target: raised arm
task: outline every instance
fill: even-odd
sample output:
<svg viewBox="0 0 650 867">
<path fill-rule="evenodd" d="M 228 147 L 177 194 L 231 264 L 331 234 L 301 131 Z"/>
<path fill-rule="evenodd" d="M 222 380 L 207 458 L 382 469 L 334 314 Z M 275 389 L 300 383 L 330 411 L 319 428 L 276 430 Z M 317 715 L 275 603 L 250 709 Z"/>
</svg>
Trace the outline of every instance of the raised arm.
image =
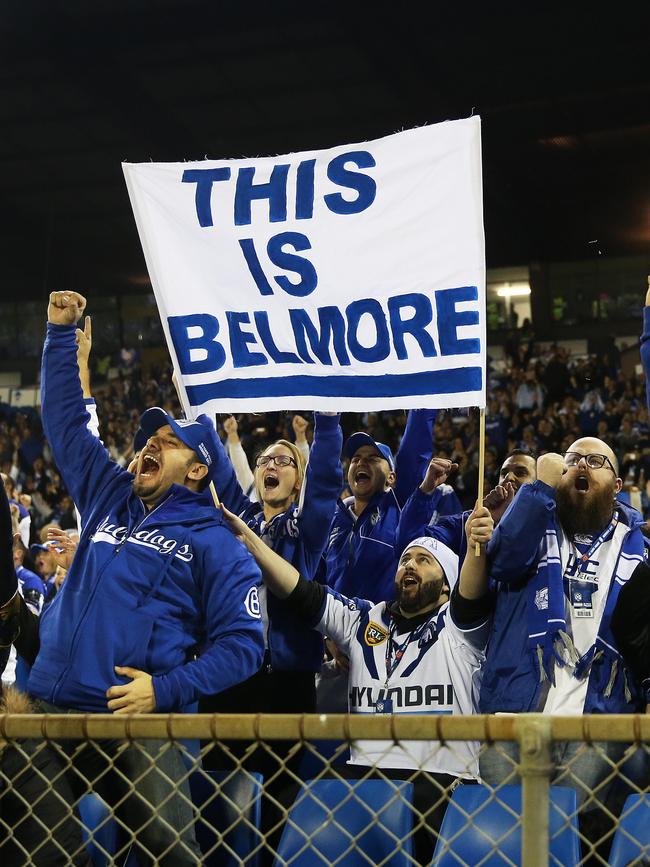
<svg viewBox="0 0 650 867">
<path fill-rule="evenodd" d="M 232 533 L 244 544 L 255 560 L 261 570 L 264 581 L 271 592 L 280 599 L 287 598 L 295 588 L 299 580 L 299 573 L 293 566 L 274 551 L 237 516 L 222 504 L 222 511 L 224 518 Z"/>
<path fill-rule="evenodd" d="M 427 535 L 428 528 L 434 514 L 439 508 L 444 495 L 440 486 L 445 483 L 449 473 L 459 466 L 446 459 L 434 457 L 430 461 L 424 478 L 419 486 L 408 498 L 403 507 L 398 525 L 395 550 L 402 551 L 410 541 L 421 536 Z M 457 511 L 462 512 L 462 508 Z"/>
<path fill-rule="evenodd" d="M 562 457 L 558 454 L 548 453 L 537 460 L 537 481 L 522 486 L 497 526 L 488 548 L 488 555 L 490 562 L 490 575 L 494 580 L 506 583 L 520 581 L 526 579 L 537 558 L 539 546 L 547 530 L 550 515 L 554 514 L 556 506 L 556 490 L 564 469 Z"/>
<path fill-rule="evenodd" d="M 343 486 L 343 476 L 340 458 L 342 446 L 342 433 L 338 414 L 315 413 L 314 438 L 305 474 L 304 488 L 299 509 L 298 522 L 308 550 L 305 551 L 312 563 L 311 574 L 302 576 L 308 580 L 312 578 L 328 539 L 331 521 Z"/>
<path fill-rule="evenodd" d="M 240 484 L 234 467 L 218 435 L 216 438 L 218 453 L 216 470 L 214 476 L 215 487 L 220 500 L 229 509 L 240 516 L 255 503 L 245 494 Z"/>
<path fill-rule="evenodd" d="M 330 637 L 344 653 L 348 653 L 360 619 L 372 606 L 368 601 L 356 599 L 351 600 L 315 581 L 309 581 L 302 577 L 294 567 L 271 549 L 241 520 L 222 507 L 224 517 L 232 532 L 248 549 L 255 559 L 262 572 L 263 579 L 268 589 L 278 598 L 284 600 L 297 619 L 303 623 Z"/>
<path fill-rule="evenodd" d="M 433 446 L 433 425 L 437 414 L 437 410 L 409 410 L 405 430 L 396 457 L 396 481 L 394 489 L 399 505 L 403 506 L 409 497 L 421 482 L 428 464 L 432 456 Z"/>
<path fill-rule="evenodd" d="M 85 308 L 85 299 L 76 292 L 54 292 L 50 295 L 47 332 L 43 353 L 41 381 L 41 394 L 43 425 L 55 462 L 74 501 L 82 514 L 96 505 L 102 490 L 125 471 L 112 461 L 104 446 L 88 429 L 89 416 L 84 402 L 77 360 L 77 347 L 76 324 Z"/>
<path fill-rule="evenodd" d="M 227 452 L 236 474 L 237 480 L 243 492 L 249 492 L 254 484 L 254 475 L 249 465 L 247 456 L 243 448 L 238 432 L 238 424 L 234 415 L 224 419 L 223 426 L 227 435 L 226 442 L 226 446 Z"/>
</svg>

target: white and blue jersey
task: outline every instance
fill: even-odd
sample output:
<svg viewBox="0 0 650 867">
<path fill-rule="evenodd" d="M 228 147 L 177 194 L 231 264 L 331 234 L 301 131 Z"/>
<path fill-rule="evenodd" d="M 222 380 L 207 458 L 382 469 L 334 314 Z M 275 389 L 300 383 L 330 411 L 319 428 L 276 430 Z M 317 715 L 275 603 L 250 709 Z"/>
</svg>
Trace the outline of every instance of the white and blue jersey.
<svg viewBox="0 0 650 867">
<path fill-rule="evenodd" d="M 351 713 L 438 714 L 472 714 L 476 712 L 485 647 L 489 628 L 486 602 L 481 602 L 481 615 L 477 620 L 478 608 L 467 625 L 460 626 L 453 616 L 461 604 L 477 606 L 452 594 L 452 601 L 429 613 L 411 618 L 403 617 L 395 602 L 374 604 L 365 600 L 347 598 L 331 589 L 301 581 L 288 600 L 295 610 L 313 624 L 318 631 L 328 635 L 349 658 L 349 709 Z M 351 749 L 351 764 L 389 768 L 420 769 L 470 779 L 478 776 L 478 744 L 473 742 L 455 742 L 450 746 L 442 746 L 436 741 L 355 741 Z"/>
</svg>

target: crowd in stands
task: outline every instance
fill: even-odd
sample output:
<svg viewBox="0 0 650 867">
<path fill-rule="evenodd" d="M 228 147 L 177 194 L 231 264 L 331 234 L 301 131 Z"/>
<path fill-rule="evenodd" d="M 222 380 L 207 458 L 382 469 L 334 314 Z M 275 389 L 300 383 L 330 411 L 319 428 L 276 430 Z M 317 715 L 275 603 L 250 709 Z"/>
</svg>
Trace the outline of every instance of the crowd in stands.
<svg viewBox="0 0 650 867">
<path fill-rule="evenodd" d="M 505 362 L 491 367 L 486 420 L 485 486 L 489 491 L 497 482 L 502 461 L 515 447 L 535 455 L 563 451 L 580 436 L 596 436 L 611 444 L 618 457 L 624 487 L 622 498 L 650 520 L 650 422 L 645 402 L 644 378 L 622 374 L 616 355 L 572 357 L 563 346 L 554 346 L 544 353 L 532 342 L 511 346 Z M 14 481 L 16 497 L 31 514 L 31 543 L 39 542 L 39 529 L 53 523 L 66 530 L 76 527 L 74 507 L 53 462 L 38 411 L 0 405 L 0 470 Z M 119 376 L 106 380 L 107 364 L 93 371 L 101 436 L 112 458 L 125 467 L 133 457 L 133 440 L 143 407 L 158 405 L 177 417 L 180 411 L 169 368 L 154 367 L 144 370 L 129 352 L 121 352 L 117 360 Z M 439 412 L 434 431 L 434 453 L 460 465 L 449 478 L 465 510 L 473 505 L 478 482 L 478 421 L 475 413 L 460 409 Z M 237 415 L 237 433 L 251 466 L 258 452 L 277 439 L 295 440 L 292 411 Z M 344 437 L 360 429 L 397 451 L 407 416 L 399 410 L 379 413 L 344 413 L 341 421 Z M 311 421 L 305 433 L 309 443 L 313 436 L 312 415 L 306 414 Z M 220 434 L 225 441 L 224 417 L 220 421 Z"/>
<path fill-rule="evenodd" d="M 611 625 L 626 608 L 618 599 L 633 570 L 643 587 L 650 509 L 650 438 L 645 381 L 622 373 L 615 355 L 573 357 L 560 345 L 543 352 L 533 341 L 509 344 L 504 360 L 489 365 L 484 503 L 478 504 L 479 421 L 475 410 L 345 413 L 276 413 L 223 416 L 216 429 L 207 415 L 177 423 L 181 415 L 170 369 L 141 367 L 136 353 L 123 350 L 112 376 L 87 378 L 91 320 L 77 328 L 86 303 L 80 295 L 52 293 L 44 355 L 43 413 L 0 406 L 0 464 L 8 502 L 3 502 L 5 559 L 13 545 L 13 566 L 0 573 L 0 606 L 5 624 L 4 649 L 14 644 L 25 677 L 16 662 L 16 682 L 34 698 L 36 712 L 144 713 L 191 710 L 232 713 L 333 712 L 332 694 L 321 694 L 325 636 L 341 700 L 355 713 L 519 713 L 531 710 L 565 714 L 630 712 L 650 699 L 647 658 L 638 669 L 627 614 L 621 630 Z M 423 816 L 439 792 L 479 777 L 495 787 L 507 780 L 518 757 L 466 745 L 466 755 L 447 755 L 442 744 L 424 742 L 422 757 L 413 757 L 408 743 L 370 747 L 356 744 L 344 775 L 377 771 L 402 780 L 422 771 L 428 785 L 413 796 Z M 132 831 L 148 826 L 142 845 L 153 853 L 171 845 L 184 864 L 197 853 L 181 759 L 173 751 L 155 763 L 166 780 L 173 779 L 184 804 L 183 832 L 169 838 L 175 804 L 163 805 L 161 782 L 153 775 L 143 796 L 143 816 L 126 820 Z M 301 753 L 269 755 L 244 742 L 225 759 L 215 750 L 202 756 L 203 769 L 229 770 L 233 759 L 268 780 L 262 826 L 265 831 L 280 827 L 274 812 L 290 794 Z M 602 782 L 603 767 L 585 762 L 566 743 L 554 757 L 556 765 L 574 762 L 579 800 Z M 428 863 L 441 816 L 432 811 L 415 843 L 418 863 Z M 144 644 L 148 671 L 124 660 L 132 633 Z M 140 778 L 143 756 L 131 750 L 120 758 L 126 778 Z M 88 652 L 63 658 L 59 651 L 73 628 Z M 646 316 L 642 357 L 648 371 L 650 318 Z M 42 599 L 32 597 L 33 568 L 44 581 Z M 161 612 L 180 628 L 156 630 Z M 93 530 L 71 543 L 78 521 Z M 79 829 L 65 821 L 60 830 L 75 840 Z M 278 755 L 286 759 L 287 775 L 274 773 Z M 207 484 L 213 484 L 223 509 L 216 511 Z M 57 594 L 63 580 L 63 589 L 43 619 L 39 613 Z M 608 760 L 619 761 L 618 747 L 609 745 Z M 117 793 L 108 783 L 105 794 L 111 804 Z M 162 825 L 146 824 L 151 809 Z M 94 589 L 106 571 L 101 597 Z M 626 677 L 634 669 L 634 693 Z"/>
</svg>

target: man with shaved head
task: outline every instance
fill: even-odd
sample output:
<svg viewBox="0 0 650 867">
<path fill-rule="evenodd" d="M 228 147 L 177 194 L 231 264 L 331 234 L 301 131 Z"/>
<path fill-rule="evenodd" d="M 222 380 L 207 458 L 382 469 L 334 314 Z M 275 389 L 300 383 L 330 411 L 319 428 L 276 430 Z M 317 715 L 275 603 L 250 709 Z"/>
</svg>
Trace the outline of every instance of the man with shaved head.
<svg viewBox="0 0 650 867">
<path fill-rule="evenodd" d="M 579 715 L 586 713 L 630 713 L 639 710 L 641 695 L 617 647 L 610 625 L 620 592 L 645 554 L 641 515 L 616 499 L 622 487 L 616 455 L 601 439 L 586 437 L 574 441 L 564 455 L 548 453 L 537 460 L 537 481 L 523 486 L 497 527 L 489 551 L 492 577 L 497 585 L 496 606 L 480 698 L 480 712 L 542 712 L 546 714 Z M 615 759 L 616 744 L 602 744 L 602 750 L 584 750 L 582 744 L 555 743 L 554 765 L 568 772 L 561 783 L 575 786 L 580 803 L 611 773 L 605 755 Z M 500 748 L 487 750 L 481 761 L 481 777 L 491 785 L 515 780 L 515 752 Z M 604 787 L 598 791 L 601 799 L 607 794 Z"/>
</svg>

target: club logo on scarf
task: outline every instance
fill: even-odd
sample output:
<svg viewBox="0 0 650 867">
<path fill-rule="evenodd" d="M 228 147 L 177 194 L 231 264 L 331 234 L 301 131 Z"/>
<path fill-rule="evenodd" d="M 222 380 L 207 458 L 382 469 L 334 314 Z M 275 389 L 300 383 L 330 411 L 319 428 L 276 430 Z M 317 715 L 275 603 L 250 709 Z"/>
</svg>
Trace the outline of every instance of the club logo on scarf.
<svg viewBox="0 0 650 867">
<path fill-rule="evenodd" d="M 548 588 L 543 588 L 537 590 L 535 594 L 534 603 L 538 610 L 544 610 L 548 609 Z"/>
<path fill-rule="evenodd" d="M 387 639 L 388 633 L 384 628 L 371 621 L 367 625 L 364 635 L 364 641 L 369 646 L 376 646 L 383 643 Z"/>
</svg>

